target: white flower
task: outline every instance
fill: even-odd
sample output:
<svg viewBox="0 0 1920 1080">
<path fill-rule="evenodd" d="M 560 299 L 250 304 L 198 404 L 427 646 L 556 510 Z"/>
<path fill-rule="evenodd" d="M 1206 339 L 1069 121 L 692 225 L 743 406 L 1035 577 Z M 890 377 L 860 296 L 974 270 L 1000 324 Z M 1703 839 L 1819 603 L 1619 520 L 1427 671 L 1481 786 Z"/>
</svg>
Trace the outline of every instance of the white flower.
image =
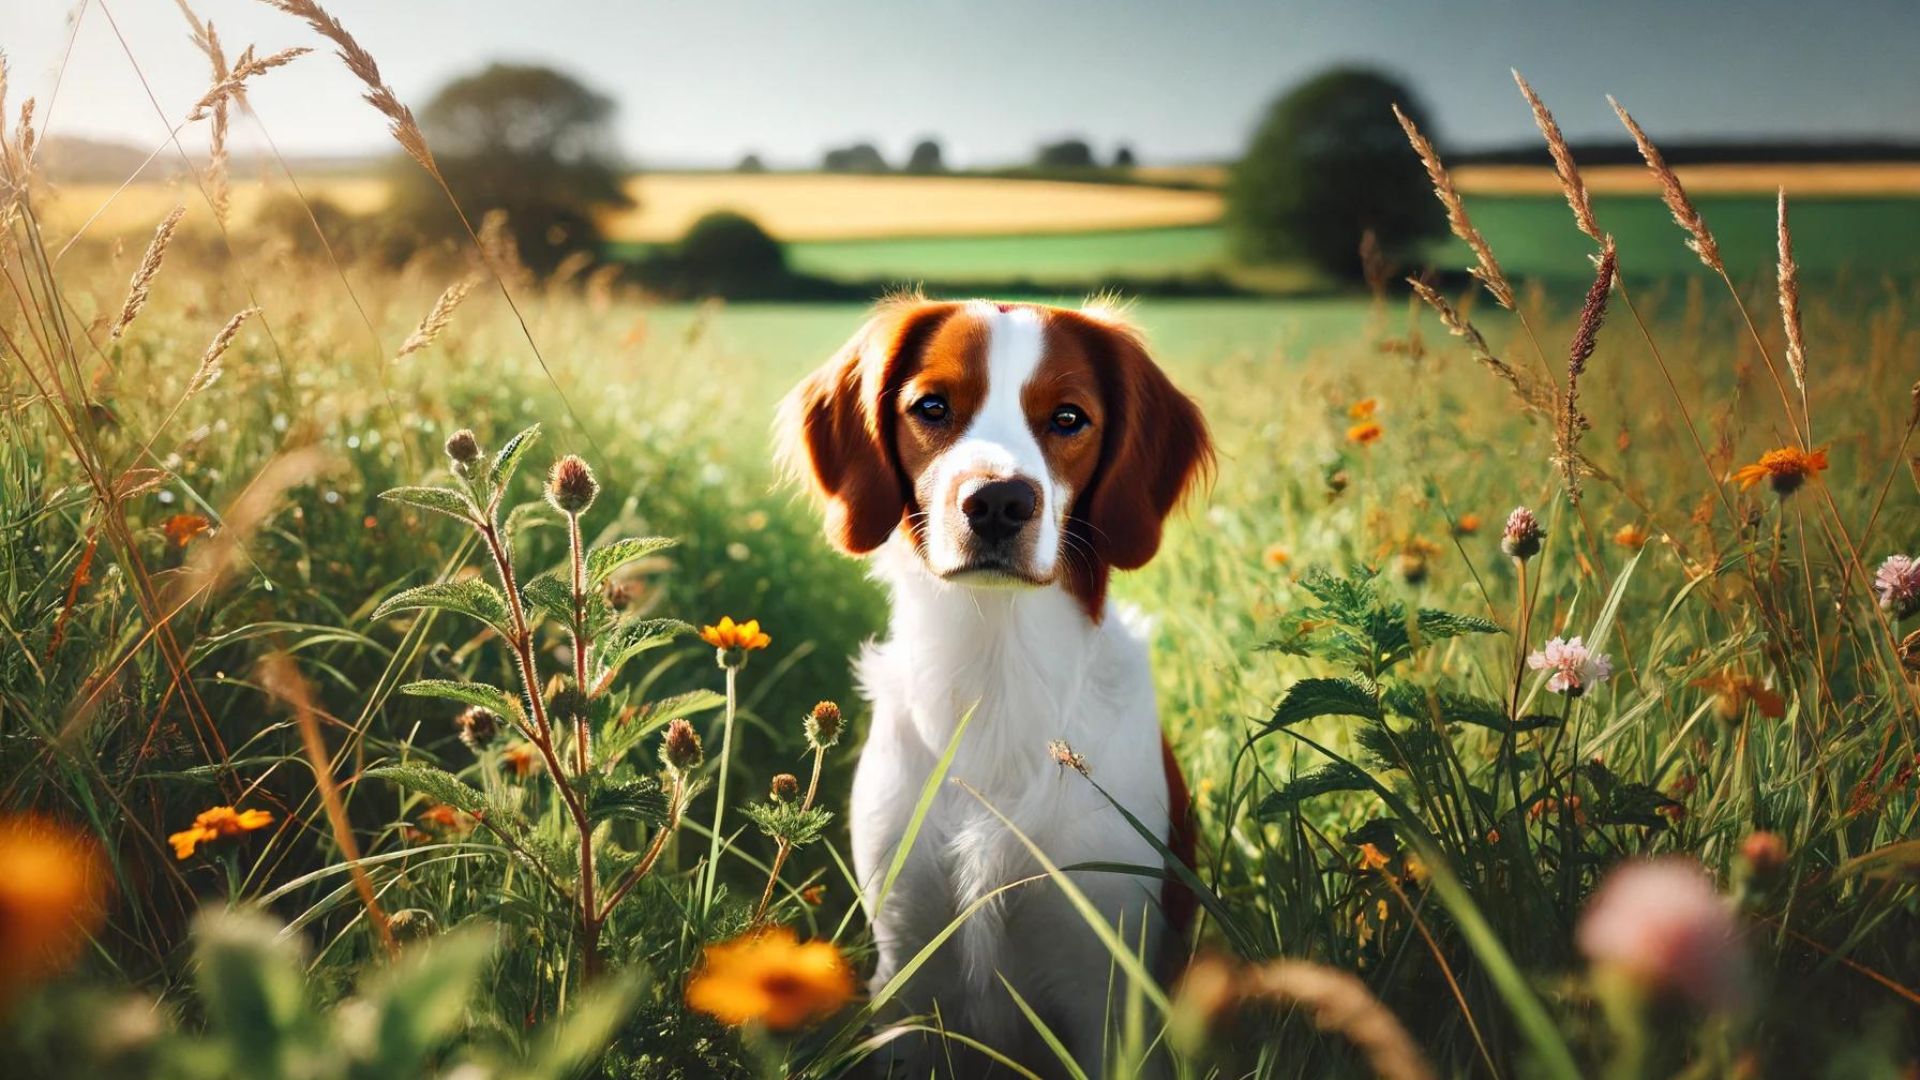
<svg viewBox="0 0 1920 1080">
<path fill-rule="evenodd" d="M 1749 967 L 1732 910 L 1703 869 L 1688 857 L 1671 857 L 1625 864 L 1608 875 L 1584 912 L 1577 931 L 1578 948 L 1598 967 L 1627 978 L 1647 991 L 1673 991 L 1703 1006 L 1722 1008 L 1737 1005 L 1747 990 Z"/>
<path fill-rule="evenodd" d="M 1607 680 L 1612 674 L 1610 660 L 1605 655 L 1588 649 L 1578 635 L 1570 639 L 1552 638 L 1544 648 L 1529 655 L 1526 662 L 1531 669 L 1553 672 L 1547 683 L 1548 690 L 1578 697 L 1591 687 Z"/>
<path fill-rule="evenodd" d="M 1888 557 L 1877 570 L 1874 586 L 1879 595 L 1879 605 L 1891 613 L 1896 620 L 1920 613 L 1920 561 L 1905 555 L 1896 554 Z"/>
</svg>

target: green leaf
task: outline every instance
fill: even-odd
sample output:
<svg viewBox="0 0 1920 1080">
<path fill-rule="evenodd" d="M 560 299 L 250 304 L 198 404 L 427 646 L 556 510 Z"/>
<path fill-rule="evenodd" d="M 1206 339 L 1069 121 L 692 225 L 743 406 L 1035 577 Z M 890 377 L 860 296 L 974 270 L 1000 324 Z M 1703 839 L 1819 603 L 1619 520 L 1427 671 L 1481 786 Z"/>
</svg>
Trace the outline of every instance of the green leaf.
<svg viewBox="0 0 1920 1080">
<path fill-rule="evenodd" d="M 615 625 L 595 642 L 595 657 L 598 673 L 593 682 L 598 686 L 616 673 L 635 656 L 670 643 L 678 636 L 693 632 L 691 624 L 676 619 L 630 619 Z"/>
<path fill-rule="evenodd" d="M 1349 678 L 1309 678 L 1296 681 L 1276 708 L 1269 722 L 1269 728 L 1284 727 L 1321 716 L 1342 715 L 1378 720 L 1383 717 L 1379 704 L 1366 689 Z"/>
<path fill-rule="evenodd" d="M 631 777 L 594 783 L 588 795 L 588 815 L 592 822 L 623 819 L 643 821 L 656 827 L 664 825 L 668 816 L 667 798 L 660 783 L 654 777 Z"/>
<path fill-rule="evenodd" d="M 547 615 L 563 625 L 570 626 L 573 618 L 573 600 L 570 582 L 562 579 L 558 571 L 546 571 L 527 580 L 521 586 L 522 597 L 527 606 Z"/>
<path fill-rule="evenodd" d="M 777 840 L 783 840 L 797 848 L 812 843 L 823 835 L 833 816 L 831 811 L 818 807 L 803 809 L 796 803 L 782 804 L 767 802 L 746 805 L 744 812 L 764 834 Z"/>
<path fill-rule="evenodd" d="M 318 1042 L 314 1021 L 317 1014 L 307 994 L 299 938 L 280 936 L 278 924 L 250 907 L 230 911 L 207 908 L 196 920 L 193 928 L 195 981 L 208 1023 L 220 1035 L 236 1061 L 282 1061 L 301 1051 L 300 1042 Z"/>
<path fill-rule="evenodd" d="M 479 513 L 469 498 L 464 493 L 448 488 L 417 486 L 404 486 L 385 491 L 378 495 L 380 499 L 439 513 L 473 524 L 479 520 Z"/>
<path fill-rule="evenodd" d="M 676 545 L 678 541 L 672 538 L 660 537 L 628 538 L 590 549 L 586 557 L 586 572 L 589 585 L 596 588 L 602 584 L 620 567 Z"/>
<path fill-rule="evenodd" d="M 1580 767 L 1580 773 L 1595 790 L 1595 798 L 1590 809 L 1592 820 L 1599 824 L 1636 825 L 1662 830 L 1668 824 L 1660 809 L 1682 805 L 1650 784 L 1620 780 L 1603 764 L 1591 762 Z"/>
<path fill-rule="evenodd" d="M 611 975 L 597 982 L 576 998 L 565 1013 L 544 1025 L 541 1038 L 524 1072 L 515 1075 L 530 1080 L 575 1076 L 585 1067 L 601 1061 L 622 1027 L 632 1019 L 641 988 L 640 980 L 630 972 Z"/>
<path fill-rule="evenodd" d="M 561 523 L 562 518 L 543 498 L 517 504 L 506 516 L 501 532 L 510 540 L 525 530 L 553 526 Z"/>
<path fill-rule="evenodd" d="M 512 839 L 524 850 L 534 847 L 535 834 L 533 828 L 519 811 L 502 800 L 492 797 L 444 770 L 417 763 L 405 763 L 368 769 L 365 774 L 368 778 L 387 780 L 405 789 L 484 821 L 487 826 Z M 553 873 L 552 867 L 566 865 L 565 859 L 545 861 L 544 867 L 554 878 L 565 875 Z"/>
<path fill-rule="evenodd" d="M 1411 727 L 1404 731 L 1394 731 L 1384 723 L 1363 724 L 1356 734 L 1356 741 L 1375 758 L 1378 765 L 1384 768 L 1420 773 L 1439 762 L 1443 758 L 1442 737 L 1430 727 L 1422 726 Z"/>
<path fill-rule="evenodd" d="M 537 442 L 540 435 L 540 424 L 535 424 L 523 430 L 507 441 L 495 456 L 489 476 L 489 487 L 496 492 L 504 488 L 511 480 L 526 452 Z"/>
<path fill-rule="evenodd" d="M 448 610 L 468 615 L 488 624 L 504 637 L 511 638 L 508 610 L 504 599 L 498 589 L 479 579 L 439 582 L 404 590 L 389 597 L 376 608 L 370 618 L 377 621 L 402 611 L 415 610 Z"/>
<path fill-rule="evenodd" d="M 1465 723 L 1505 731 L 1509 726 L 1504 705 L 1472 695 L 1439 688 L 1428 689 L 1407 683 L 1398 683 L 1388 687 L 1384 695 L 1384 703 L 1391 712 L 1414 719 L 1436 719 L 1444 723 Z"/>
<path fill-rule="evenodd" d="M 1470 634 L 1502 633 L 1503 629 L 1499 624 L 1483 617 L 1455 613 L 1434 609 L 1420 609 L 1417 614 L 1417 627 L 1421 636 L 1429 641 L 1435 641 Z"/>
<path fill-rule="evenodd" d="M 1367 791 L 1373 788 L 1371 779 L 1364 771 L 1349 763 L 1336 762 L 1299 775 L 1293 780 L 1281 786 L 1262 801 L 1257 812 L 1258 817 L 1268 819 L 1280 816 L 1291 811 L 1307 799 L 1336 792 Z"/>
<path fill-rule="evenodd" d="M 680 694 L 642 705 L 635 714 L 618 723 L 608 725 L 594 744 L 596 762 L 600 764 L 616 761 L 649 736 L 673 720 L 722 707 L 725 703 L 724 695 L 712 690 L 702 689 Z"/>
<path fill-rule="evenodd" d="M 399 687 L 400 692 L 407 695 L 448 700 L 489 709 L 506 719 L 513 719 L 521 714 L 519 702 L 504 691 L 490 685 L 446 680 L 419 680 Z"/>
<path fill-rule="evenodd" d="M 467 1004 L 473 997 L 494 950 L 494 934 L 483 926 L 469 925 L 409 947 L 390 968 L 378 969 L 363 995 L 377 1021 L 370 1076 L 421 1076 L 430 1074 L 430 1058 L 462 1028 Z M 339 1043 L 350 1046 L 353 1037 L 342 1032 Z"/>
</svg>

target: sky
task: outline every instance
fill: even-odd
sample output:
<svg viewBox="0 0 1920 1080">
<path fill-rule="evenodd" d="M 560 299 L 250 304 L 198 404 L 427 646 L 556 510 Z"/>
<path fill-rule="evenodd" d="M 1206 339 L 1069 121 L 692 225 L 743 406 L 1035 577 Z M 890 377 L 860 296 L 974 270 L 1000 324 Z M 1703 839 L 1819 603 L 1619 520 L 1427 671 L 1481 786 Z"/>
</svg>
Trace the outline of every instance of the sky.
<svg viewBox="0 0 1920 1080">
<path fill-rule="evenodd" d="M 616 139 L 638 166 L 728 165 L 750 150 L 777 167 L 815 164 L 825 146 L 869 139 L 897 161 L 920 136 L 938 136 L 952 165 L 991 165 L 1026 160 L 1040 142 L 1070 135 L 1088 138 L 1103 155 L 1124 140 L 1147 164 L 1232 159 L 1269 101 L 1290 83 L 1332 63 L 1365 63 L 1403 78 L 1428 104 L 1440 137 L 1455 149 L 1510 145 L 1536 137 L 1507 71 L 1517 66 L 1546 98 L 1572 139 L 1621 136 L 1604 96 L 1615 93 L 1656 138 L 1920 138 L 1920 0 L 1330 0 L 1258 3 L 1235 0 L 758 0 L 321 0 L 375 57 L 401 97 L 418 108 L 443 81 L 496 59 L 555 64 L 620 102 Z M 113 139 L 153 149 L 210 82 L 174 0 L 0 0 L 0 43 L 14 67 L 9 105 L 35 93 L 51 133 Z M 381 119 L 358 98 L 358 87 L 330 52 L 318 51 L 258 80 L 250 92 L 265 128 L 284 153 L 337 155 L 389 150 Z M 220 33 L 229 53 L 322 44 L 304 25 L 256 0 L 188 0 Z M 261 133 L 243 120 L 233 136 L 239 150 L 261 147 Z"/>
</svg>

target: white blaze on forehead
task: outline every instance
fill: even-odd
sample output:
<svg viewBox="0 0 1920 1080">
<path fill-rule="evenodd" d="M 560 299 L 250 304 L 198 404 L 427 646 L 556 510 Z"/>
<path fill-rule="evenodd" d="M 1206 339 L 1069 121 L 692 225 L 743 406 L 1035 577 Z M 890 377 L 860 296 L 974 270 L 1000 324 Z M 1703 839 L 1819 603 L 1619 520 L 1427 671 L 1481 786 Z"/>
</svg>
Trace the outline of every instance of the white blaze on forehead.
<svg viewBox="0 0 1920 1080">
<path fill-rule="evenodd" d="M 1059 519 L 1062 497 L 1026 415 L 1022 400 L 1023 390 L 1041 366 L 1045 347 L 1045 328 L 1037 310 L 1029 307 L 1004 308 L 994 303 L 976 302 L 967 305 L 964 316 L 980 321 L 987 329 L 986 392 L 982 405 L 956 443 L 945 452 L 938 463 L 939 491 L 952 491 L 955 477 L 967 472 L 987 472 L 997 478 L 1024 478 L 1036 484 L 1041 494 L 1035 556 L 1039 573 L 1051 573 L 1059 538 Z M 943 499 L 933 512 L 937 515 L 955 512 L 954 499 Z"/>
</svg>

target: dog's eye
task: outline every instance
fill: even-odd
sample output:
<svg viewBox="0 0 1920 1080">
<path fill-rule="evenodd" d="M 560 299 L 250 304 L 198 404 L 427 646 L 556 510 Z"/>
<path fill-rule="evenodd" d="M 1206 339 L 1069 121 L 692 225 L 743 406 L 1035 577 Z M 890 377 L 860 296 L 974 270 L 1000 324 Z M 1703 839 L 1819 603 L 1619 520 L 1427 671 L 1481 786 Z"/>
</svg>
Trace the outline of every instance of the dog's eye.
<svg viewBox="0 0 1920 1080">
<path fill-rule="evenodd" d="M 922 420 L 936 423 L 945 420 L 949 411 L 949 406 L 946 400 L 938 395 L 929 394 L 918 399 L 911 407 L 911 411 Z"/>
<path fill-rule="evenodd" d="M 1089 419 L 1083 409 L 1073 405 L 1064 405 L 1055 409 L 1050 418 L 1050 427 L 1058 434 L 1074 434 L 1084 429 L 1089 423 Z"/>
</svg>

